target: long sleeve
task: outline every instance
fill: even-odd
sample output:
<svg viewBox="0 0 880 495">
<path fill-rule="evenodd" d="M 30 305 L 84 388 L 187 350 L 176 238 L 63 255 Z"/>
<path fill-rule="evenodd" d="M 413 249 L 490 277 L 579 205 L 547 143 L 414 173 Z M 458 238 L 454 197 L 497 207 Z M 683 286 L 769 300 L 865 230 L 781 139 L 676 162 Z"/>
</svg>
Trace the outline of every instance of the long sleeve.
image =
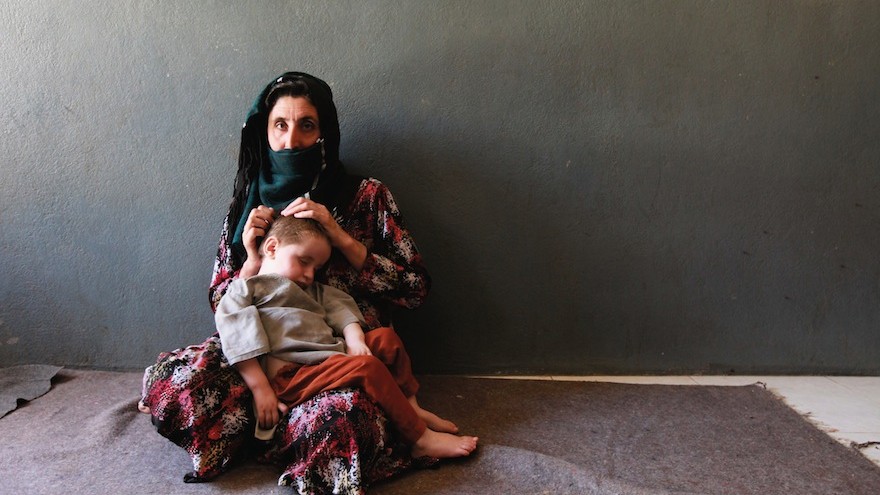
<svg viewBox="0 0 880 495">
<path fill-rule="evenodd" d="M 238 277 L 238 272 L 240 268 L 235 261 L 231 246 L 231 234 L 229 228 L 229 215 L 227 214 L 224 223 L 213 268 L 213 272 L 209 289 L 209 302 L 213 311 L 217 311 L 217 306 L 232 281 Z"/>
<path fill-rule="evenodd" d="M 359 286 L 397 306 L 409 308 L 416 308 L 424 302 L 430 289 L 430 278 L 414 239 L 404 224 L 403 218 L 389 189 L 377 180 L 373 182 L 377 192 L 373 195 L 375 218 L 375 233 L 372 246 L 368 246 L 368 256 L 357 282 Z"/>
<path fill-rule="evenodd" d="M 405 226 L 402 216 L 389 189 L 377 179 L 365 179 L 347 214 L 340 223 L 347 232 L 367 247 L 367 258 L 360 272 L 338 258 L 329 264 L 326 275 L 328 283 L 349 293 L 358 303 L 370 327 L 391 325 L 392 307 L 415 308 L 423 303 L 430 289 L 431 281 L 421 255 L 411 234 Z"/>
<path fill-rule="evenodd" d="M 268 353 L 271 349 L 269 338 L 263 326 L 257 307 L 254 303 L 253 287 L 244 280 L 236 279 L 228 287 L 225 294 L 217 306 L 215 314 L 215 321 L 222 345 L 223 352 L 228 362 L 232 364 Z"/>
<path fill-rule="evenodd" d="M 352 323 L 357 323 L 363 328 L 366 324 L 362 314 L 353 298 L 346 293 L 340 290 L 330 286 L 322 284 L 316 284 L 316 288 L 321 290 L 319 292 L 320 303 L 323 307 L 325 312 L 325 320 L 329 326 L 333 329 L 335 335 L 342 336 L 343 334 L 342 330 L 348 325 Z"/>
</svg>

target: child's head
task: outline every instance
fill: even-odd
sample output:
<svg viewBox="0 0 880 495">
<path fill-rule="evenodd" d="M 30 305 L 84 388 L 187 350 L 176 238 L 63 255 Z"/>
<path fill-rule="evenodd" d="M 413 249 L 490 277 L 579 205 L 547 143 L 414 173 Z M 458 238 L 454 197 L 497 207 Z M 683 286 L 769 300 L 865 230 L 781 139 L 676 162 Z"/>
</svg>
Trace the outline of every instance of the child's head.
<svg viewBox="0 0 880 495">
<path fill-rule="evenodd" d="M 331 245 L 326 232 L 318 222 L 310 219 L 301 219 L 290 216 L 280 216 L 272 222 L 260 249 L 262 260 L 259 274 L 276 273 L 289 279 L 304 289 L 313 283 L 315 273 L 330 259 Z"/>
</svg>

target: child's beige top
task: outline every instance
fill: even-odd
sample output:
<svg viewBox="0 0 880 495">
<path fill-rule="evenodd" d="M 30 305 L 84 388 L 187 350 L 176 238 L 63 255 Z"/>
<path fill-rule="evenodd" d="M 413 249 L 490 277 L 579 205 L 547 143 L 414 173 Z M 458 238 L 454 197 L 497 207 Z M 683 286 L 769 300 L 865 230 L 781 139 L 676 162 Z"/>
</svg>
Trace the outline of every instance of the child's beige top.
<svg viewBox="0 0 880 495">
<path fill-rule="evenodd" d="M 341 329 L 352 323 L 358 323 L 364 328 L 363 317 L 354 300 L 344 292 L 324 284 L 314 283 L 305 291 L 285 277 L 275 274 L 265 274 L 243 279 L 236 279 L 229 286 L 216 309 L 215 320 L 226 359 L 231 364 L 268 354 L 284 361 L 308 365 L 320 363 L 331 355 L 346 352 Z"/>
</svg>

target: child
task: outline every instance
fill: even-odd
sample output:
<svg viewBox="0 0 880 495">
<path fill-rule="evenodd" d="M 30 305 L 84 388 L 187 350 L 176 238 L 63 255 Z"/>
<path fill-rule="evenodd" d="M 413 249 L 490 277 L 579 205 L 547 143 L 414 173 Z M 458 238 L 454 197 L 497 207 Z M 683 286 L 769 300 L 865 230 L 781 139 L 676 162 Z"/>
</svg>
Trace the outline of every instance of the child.
<svg viewBox="0 0 880 495">
<path fill-rule="evenodd" d="M 382 328 L 363 333 L 363 317 L 353 299 L 345 292 L 314 281 L 314 275 L 329 259 L 331 252 L 329 239 L 320 224 L 312 220 L 281 216 L 274 221 L 260 248 L 262 261 L 258 276 L 233 280 L 217 307 L 215 319 L 226 359 L 239 371 L 254 397 L 258 428 L 272 429 L 288 406 L 296 405 L 323 391 L 345 387 L 359 387 L 381 406 L 406 441 L 411 444 L 413 457 L 427 456 L 441 458 L 468 456 L 476 447 L 477 437 L 458 436 L 456 425 L 419 407 L 415 395 L 419 386 L 412 374 L 409 359 L 398 336 L 391 328 Z"/>
</svg>

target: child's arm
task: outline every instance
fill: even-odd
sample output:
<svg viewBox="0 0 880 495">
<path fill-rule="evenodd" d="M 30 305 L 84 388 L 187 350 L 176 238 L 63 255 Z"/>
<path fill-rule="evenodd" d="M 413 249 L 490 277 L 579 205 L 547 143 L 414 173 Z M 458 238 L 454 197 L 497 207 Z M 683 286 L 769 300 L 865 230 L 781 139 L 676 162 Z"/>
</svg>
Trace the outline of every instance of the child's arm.
<svg viewBox="0 0 880 495">
<path fill-rule="evenodd" d="M 255 357 L 233 364 L 239 372 L 254 396 L 256 418 L 260 428 L 269 429 L 275 426 L 280 418 L 280 414 L 287 413 L 287 406 L 283 403 L 278 401 L 277 397 L 259 363 Z"/>
<path fill-rule="evenodd" d="M 345 340 L 348 355 L 372 355 L 371 350 L 366 346 L 364 333 L 360 325 L 357 322 L 346 325 L 343 329 L 343 333 Z"/>
<path fill-rule="evenodd" d="M 341 333 L 345 340 L 348 355 L 373 355 L 365 343 L 363 327 L 364 319 L 353 298 L 343 291 L 327 285 L 321 285 L 319 294 L 321 294 L 319 301 L 325 309 L 325 320 L 334 330 L 335 335 L 339 335 L 341 326 Z"/>
</svg>

